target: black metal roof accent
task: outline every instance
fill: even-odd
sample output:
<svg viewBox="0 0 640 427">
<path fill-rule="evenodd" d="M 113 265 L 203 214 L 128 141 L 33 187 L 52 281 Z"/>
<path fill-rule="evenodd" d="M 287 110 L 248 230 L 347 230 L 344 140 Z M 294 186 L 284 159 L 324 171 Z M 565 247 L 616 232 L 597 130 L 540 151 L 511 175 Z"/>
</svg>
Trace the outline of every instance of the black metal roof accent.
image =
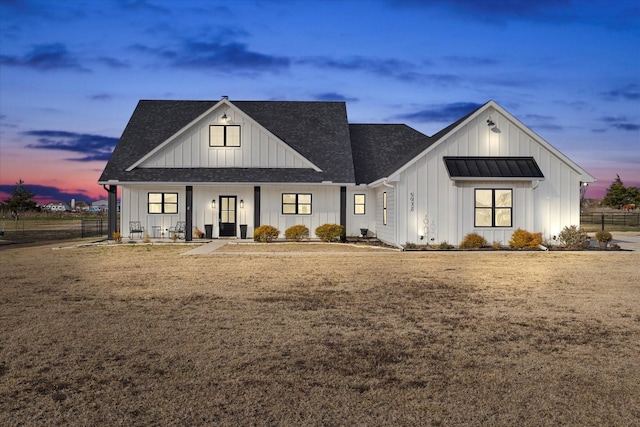
<svg viewBox="0 0 640 427">
<path fill-rule="evenodd" d="M 444 161 L 449 175 L 451 179 L 462 178 L 521 178 L 542 179 L 545 177 L 533 157 L 461 157 L 445 156 Z"/>
</svg>

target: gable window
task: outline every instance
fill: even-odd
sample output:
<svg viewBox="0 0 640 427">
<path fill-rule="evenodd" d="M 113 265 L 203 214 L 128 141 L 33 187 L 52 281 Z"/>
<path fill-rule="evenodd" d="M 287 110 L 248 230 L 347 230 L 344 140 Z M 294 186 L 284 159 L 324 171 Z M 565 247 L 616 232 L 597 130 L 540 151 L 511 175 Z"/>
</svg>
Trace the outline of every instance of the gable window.
<svg viewBox="0 0 640 427">
<path fill-rule="evenodd" d="M 178 193 L 148 193 L 148 213 L 153 214 L 176 214 L 178 211 Z"/>
<path fill-rule="evenodd" d="M 212 147 L 240 147 L 240 125 L 210 125 L 210 140 L 209 145 Z"/>
<path fill-rule="evenodd" d="M 383 204 L 382 208 L 383 218 L 383 225 L 387 225 L 387 192 L 383 192 Z"/>
<path fill-rule="evenodd" d="M 512 227 L 512 189 L 475 189 L 475 218 L 474 225 L 477 227 Z"/>
<path fill-rule="evenodd" d="M 282 214 L 289 215 L 311 215 L 312 211 L 312 194 L 287 193 L 282 193 Z"/>
<path fill-rule="evenodd" d="M 365 213 L 365 200 L 366 202 L 365 194 L 355 194 L 354 197 L 354 214 L 357 215 L 364 215 Z"/>
</svg>

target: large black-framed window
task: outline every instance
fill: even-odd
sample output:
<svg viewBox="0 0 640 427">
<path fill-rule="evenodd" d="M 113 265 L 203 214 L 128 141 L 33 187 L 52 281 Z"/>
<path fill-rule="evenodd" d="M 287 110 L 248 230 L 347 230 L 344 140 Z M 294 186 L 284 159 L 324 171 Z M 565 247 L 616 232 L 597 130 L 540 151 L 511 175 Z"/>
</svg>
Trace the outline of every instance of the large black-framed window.
<svg viewBox="0 0 640 427">
<path fill-rule="evenodd" d="M 209 145 L 212 147 L 240 147 L 241 143 L 241 134 L 239 125 L 210 125 L 210 138 Z"/>
<path fill-rule="evenodd" d="M 474 227 L 512 227 L 513 198 L 513 189 L 475 189 L 474 216 Z"/>
<path fill-rule="evenodd" d="M 282 214 L 287 215 L 312 215 L 312 195 L 308 193 L 282 193 Z"/>
<path fill-rule="evenodd" d="M 357 215 L 365 215 L 366 213 L 366 195 L 364 194 L 354 194 L 354 214 Z"/>
<path fill-rule="evenodd" d="M 148 214 L 174 214 L 178 213 L 178 193 L 161 193 L 150 192 L 148 195 Z"/>
<path fill-rule="evenodd" d="M 387 192 L 383 192 L 382 208 L 383 220 L 383 225 L 387 225 Z"/>
</svg>

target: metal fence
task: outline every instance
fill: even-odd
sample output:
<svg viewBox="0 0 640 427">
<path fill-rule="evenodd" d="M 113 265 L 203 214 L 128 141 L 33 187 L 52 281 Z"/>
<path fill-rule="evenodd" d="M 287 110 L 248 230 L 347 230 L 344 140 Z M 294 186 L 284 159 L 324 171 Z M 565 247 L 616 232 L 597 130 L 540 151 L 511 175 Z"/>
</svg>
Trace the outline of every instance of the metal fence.
<svg viewBox="0 0 640 427">
<path fill-rule="evenodd" d="M 587 213 L 582 213 L 580 218 L 581 224 L 595 224 L 605 226 L 617 226 L 636 227 L 640 227 L 640 213 L 607 212 L 589 212 Z"/>
<path fill-rule="evenodd" d="M 83 219 L 81 222 L 81 234 L 82 238 L 96 236 L 104 236 L 107 234 L 107 230 L 108 224 L 107 220 L 102 219 L 90 220 Z"/>
</svg>

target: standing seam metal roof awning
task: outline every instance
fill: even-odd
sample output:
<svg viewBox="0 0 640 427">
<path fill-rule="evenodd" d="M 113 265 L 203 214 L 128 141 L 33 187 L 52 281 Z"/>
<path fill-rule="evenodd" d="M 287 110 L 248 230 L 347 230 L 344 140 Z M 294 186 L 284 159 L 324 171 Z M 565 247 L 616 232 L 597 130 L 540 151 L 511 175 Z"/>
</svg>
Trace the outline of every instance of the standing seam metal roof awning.
<svg viewBox="0 0 640 427">
<path fill-rule="evenodd" d="M 455 157 L 445 156 L 444 161 L 450 178 L 455 180 L 492 179 L 538 180 L 543 180 L 544 176 L 533 157 Z"/>
</svg>

